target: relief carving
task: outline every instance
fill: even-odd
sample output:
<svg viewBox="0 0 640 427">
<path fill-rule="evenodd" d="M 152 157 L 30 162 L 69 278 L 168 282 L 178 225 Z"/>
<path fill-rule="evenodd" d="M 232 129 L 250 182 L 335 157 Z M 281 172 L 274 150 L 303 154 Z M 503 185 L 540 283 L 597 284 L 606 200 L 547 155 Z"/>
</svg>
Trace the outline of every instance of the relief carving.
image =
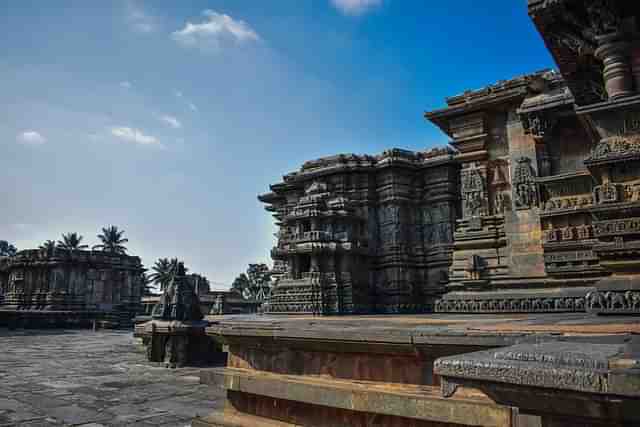
<svg viewBox="0 0 640 427">
<path fill-rule="evenodd" d="M 486 198 L 486 182 L 484 177 L 478 168 L 472 167 L 461 172 L 462 190 L 463 206 L 464 216 L 469 217 L 482 216 L 487 214 Z"/>
<path fill-rule="evenodd" d="M 514 173 L 513 181 L 514 197 L 516 209 L 528 209 L 538 204 L 538 196 L 535 178 L 535 173 L 531 164 L 531 159 L 524 157 L 522 157 L 517 160 L 517 164 Z"/>
<path fill-rule="evenodd" d="M 613 160 L 627 157 L 640 155 L 640 135 L 632 135 L 628 136 L 615 136 L 601 139 L 596 146 L 592 150 L 589 156 L 585 159 L 585 163 Z"/>
</svg>

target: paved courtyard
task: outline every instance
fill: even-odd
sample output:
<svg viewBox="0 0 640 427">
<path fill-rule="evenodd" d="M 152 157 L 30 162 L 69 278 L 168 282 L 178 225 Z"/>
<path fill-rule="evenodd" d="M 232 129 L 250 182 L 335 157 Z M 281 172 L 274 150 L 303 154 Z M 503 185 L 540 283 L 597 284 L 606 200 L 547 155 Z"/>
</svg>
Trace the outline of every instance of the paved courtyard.
<svg viewBox="0 0 640 427">
<path fill-rule="evenodd" d="M 75 330 L 15 331 L 0 328 L 0 426 L 32 426 L 81 425 L 95 427 L 102 425 L 161 426 L 188 426 L 195 415 L 205 415 L 223 406 L 223 390 L 199 384 L 198 368 L 168 369 L 147 364 L 143 346 L 127 332 Z"/>
</svg>

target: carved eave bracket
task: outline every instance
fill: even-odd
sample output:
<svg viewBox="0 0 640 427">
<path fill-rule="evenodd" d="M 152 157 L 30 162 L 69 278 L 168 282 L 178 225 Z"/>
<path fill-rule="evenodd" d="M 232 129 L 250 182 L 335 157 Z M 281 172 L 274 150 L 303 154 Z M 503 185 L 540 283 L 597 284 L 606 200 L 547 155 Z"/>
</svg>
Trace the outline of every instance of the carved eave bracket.
<svg viewBox="0 0 640 427">
<path fill-rule="evenodd" d="M 529 2 L 529 13 L 554 58 L 574 97 L 577 105 L 582 106 L 632 95 L 640 89 L 640 51 L 632 47 L 637 39 L 637 21 L 640 16 L 640 3 L 621 0 L 588 0 L 584 1 L 534 0 Z"/>
</svg>

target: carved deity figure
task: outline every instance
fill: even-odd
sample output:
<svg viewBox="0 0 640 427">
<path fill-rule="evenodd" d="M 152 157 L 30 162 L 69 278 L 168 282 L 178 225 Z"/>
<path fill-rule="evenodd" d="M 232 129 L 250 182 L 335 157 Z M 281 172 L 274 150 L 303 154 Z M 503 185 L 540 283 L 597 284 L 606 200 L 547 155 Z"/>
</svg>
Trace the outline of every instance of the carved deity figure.
<svg viewBox="0 0 640 427">
<path fill-rule="evenodd" d="M 485 179 L 484 177 L 477 168 L 472 168 L 462 171 L 461 176 L 462 186 L 463 206 L 464 216 L 467 217 L 481 216 L 486 214 L 486 190 Z"/>
<path fill-rule="evenodd" d="M 531 164 L 531 159 L 522 156 L 517 162 L 512 183 L 514 191 L 515 204 L 517 209 L 527 209 L 537 205 L 537 191 L 535 179 L 535 173 Z"/>
</svg>

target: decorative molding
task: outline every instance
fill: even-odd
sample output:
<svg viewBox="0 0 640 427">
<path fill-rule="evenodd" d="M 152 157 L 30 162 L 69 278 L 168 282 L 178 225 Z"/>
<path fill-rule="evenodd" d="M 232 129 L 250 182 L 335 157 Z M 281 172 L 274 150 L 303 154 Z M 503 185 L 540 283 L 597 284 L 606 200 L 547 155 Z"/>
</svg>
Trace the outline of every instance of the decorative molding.
<svg viewBox="0 0 640 427">
<path fill-rule="evenodd" d="M 630 135 L 628 136 L 614 136 L 601 139 L 595 147 L 591 151 L 589 156 L 585 160 L 585 164 L 587 165 L 640 158 L 640 135 Z"/>
<path fill-rule="evenodd" d="M 510 313 L 533 312 L 581 312 L 585 311 L 585 298 L 568 296 L 556 297 L 513 297 L 505 296 L 504 298 L 484 299 L 441 299 L 435 302 L 435 312 L 448 313 Z"/>
</svg>

